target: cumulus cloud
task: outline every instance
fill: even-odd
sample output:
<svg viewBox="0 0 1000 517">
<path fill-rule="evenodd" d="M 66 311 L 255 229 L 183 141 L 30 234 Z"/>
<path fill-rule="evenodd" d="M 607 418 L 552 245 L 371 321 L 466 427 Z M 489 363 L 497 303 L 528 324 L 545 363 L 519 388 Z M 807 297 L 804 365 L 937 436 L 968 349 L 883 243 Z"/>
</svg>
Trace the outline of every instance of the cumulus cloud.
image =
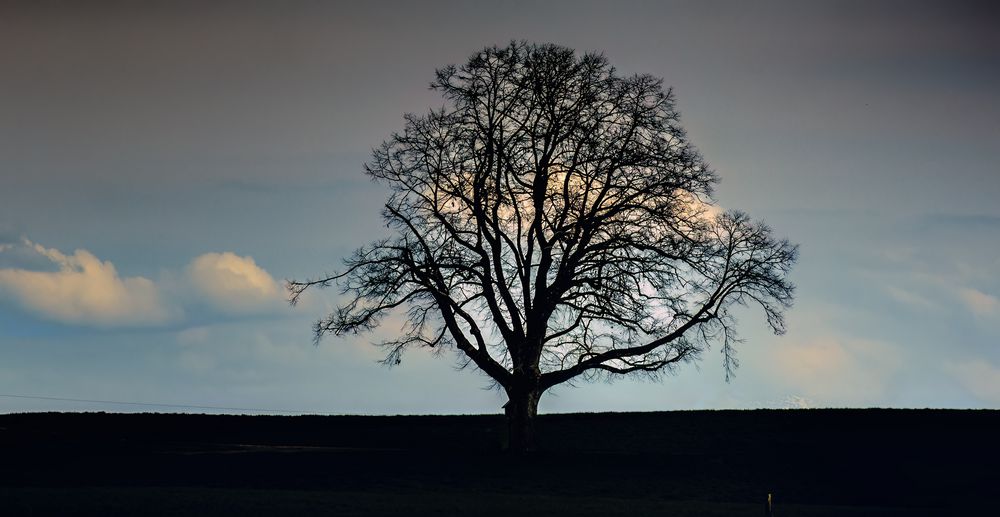
<svg viewBox="0 0 1000 517">
<path fill-rule="evenodd" d="M 121 277 L 113 262 L 100 259 L 88 250 L 79 249 L 70 254 L 23 239 L 18 244 L 4 243 L 0 246 L 0 296 L 43 318 L 63 323 L 101 327 L 144 326 L 183 323 L 183 316 L 196 313 L 236 316 L 262 314 L 285 306 L 282 289 L 269 273 L 255 263 L 253 258 L 228 252 L 203 254 L 191 261 L 181 276 L 165 271 L 157 282 L 141 276 Z"/>
<path fill-rule="evenodd" d="M 213 308 L 226 313 L 235 314 L 255 313 L 274 309 L 284 303 L 284 294 L 278 283 L 249 256 L 240 256 L 230 252 L 207 253 L 195 258 L 188 266 L 186 272 L 191 285 L 198 295 Z"/>
<path fill-rule="evenodd" d="M 25 239 L 23 245 L 56 266 L 55 272 L 16 268 L 0 268 L 0 290 L 27 309 L 45 318 L 67 323 L 102 326 L 139 325 L 161 324 L 171 319 L 172 312 L 165 303 L 156 284 L 145 277 L 120 277 L 115 266 L 109 261 L 102 261 L 87 250 L 79 249 L 68 255 L 52 248 L 48 248 Z"/>
</svg>

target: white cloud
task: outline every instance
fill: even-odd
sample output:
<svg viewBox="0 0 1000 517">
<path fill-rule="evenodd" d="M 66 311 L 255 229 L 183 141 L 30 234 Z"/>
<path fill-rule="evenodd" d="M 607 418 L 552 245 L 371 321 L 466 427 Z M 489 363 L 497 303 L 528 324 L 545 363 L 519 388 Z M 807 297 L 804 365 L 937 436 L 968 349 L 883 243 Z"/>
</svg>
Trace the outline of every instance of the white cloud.
<svg viewBox="0 0 1000 517">
<path fill-rule="evenodd" d="M 42 271 L 14 268 L 0 269 L 0 290 L 27 309 L 43 317 L 61 322 L 97 326 L 122 326 L 163 324 L 172 318 L 173 313 L 164 302 L 155 282 L 143 277 L 120 277 L 114 265 L 109 261 L 102 261 L 87 250 L 77 249 L 71 256 L 24 239 L 23 244 L 59 268 L 55 271 Z"/>
<path fill-rule="evenodd" d="M 1000 369 L 983 360 L 972 360 L 964 362 L 954 362 L 946 365 L 946 370 L 957 378 L 958 382 L 979 399 L 995 406 L 1000 406 Z"/>
<path fill-rule="evenodd" d="M 1000 301 L 996 297 L 973 288 L 960 288 L 957 292 L 958 296 L 970 311 L 979 316 L 985 316 L 993 314 L 1000 309 Z"/>
<path fill-rule="evenodd" d="M 952 301 L 959 303 L 953 305 L 956 310 L 964 311 L 978 317 L 1000 316 L 1000 299 L 994 293 L 999 286 L 995 272 L 1000 261 L 994 258 L 992 253 L 964 257 L 965 260 L 957 260 L 951 257 L 936 257 L 928 253 L 920 254 L 912 249 L 893 249 L 879 251 L 879 256 L 891 264 L 892 269 L 870 271 L 873 280 L 882 280 L 888 277 L 895 277 L 895 281 L 883 288 L 886 294 L 898 302 L 917 308 L 929 310 L 941 310 Z"/>
<path fill-rule="evenodd" d="M 194 259 L 187 268 L 186 273 L 195 292 L 217 310 L 232 314 L 254 313 L 275 309 L 284 303 L 284 293 L 279 284 L 249 256 L 242 257 L 230 252 L 206 253 Z"/>
<path fill-rule="evenodd" d="M 277 310 L 285 306 L 283 290 L 270 274 L 256 264 L 253 258 L 228 252 L 202 254 L 190 262 L 181 278 L 165 271 L 158 282 L 140 276 L 121 277 L 112 261 L 103 261 L 87 250 L 79 249 L 70 254 L 23 239 L 20 244 L 0 246 L 0 253 L 14 253 L 32 259 L 12 267 L 0 267 L 0 295 L 43 318 L 69 324 L 104 327 L 139 326 L 159 325 L 181 321 L 184 308 L 209 307 L 221 313 L 232 315 L 248 315 Z M 195 340 L 200 335 L 194 331 L 182 337 L 187 340 Z"/>
<path fill-rule="evenodd" d="M 833 336 L 826 336 L 798 342 L 783 340 L 770 351 L 768 372 L 771 382 L 781 385 L 784 389 L 798 393 L 802 400 L 808 400 L 810 405 L 820 404 L 829 406 L 878 404 L 884 402 L 889 381 L 902 365 L 902 356 L 897 346 L 885 342 L 863 339 L 850 339 Z"/>
<path fill-rule="evenodd" d="M 915 308 L 929 310 L 938 308 L 937 304 L 925 297 L 921 295 L 905 289 L 890 285 L 884 287 L 886 293 L 894 300 L 905 305 Z"/>
<path fill-rule="evenodd" d="M 747 402 L 743 402 L 737 399 L 726 405 L 734 408 L 755 409 L 811 409 L 817 407 L 813 400 L 797 395 L 787 395 L 778 399 L 759 401 L 761 400 L 754 400 Z"/>
<path fill-rule="evenodd" d="M 815 403 L 810 399 L 796 395 L 789 395 L 782 400 L 781 409 L 810 409 L 815 407 Z"/>
</svg>

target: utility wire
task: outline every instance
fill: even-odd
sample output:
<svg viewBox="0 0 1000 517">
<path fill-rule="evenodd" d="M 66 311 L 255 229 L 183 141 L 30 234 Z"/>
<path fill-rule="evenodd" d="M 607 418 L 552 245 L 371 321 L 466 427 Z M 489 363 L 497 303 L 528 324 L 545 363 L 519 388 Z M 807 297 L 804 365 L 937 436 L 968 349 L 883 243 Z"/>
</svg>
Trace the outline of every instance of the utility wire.
<svg viewBox="0 0 1000 517">
<path fill-rule="evenodd" d="M 41 396 L 34 396 L 11 394 L 0 394 L 0 397 L 41 400 L 93 403 L 103 404 L 126 405 L 154 407 L 195 409 L 227 410 L 232 411 L 259 412 L 306 414 L 305 412 L 293 410 L 258 408 L 224 407 L 218 406 L 196 405 L 170 404 L 126 401 L 119 401 L 57 397 Z"/>
</svg>

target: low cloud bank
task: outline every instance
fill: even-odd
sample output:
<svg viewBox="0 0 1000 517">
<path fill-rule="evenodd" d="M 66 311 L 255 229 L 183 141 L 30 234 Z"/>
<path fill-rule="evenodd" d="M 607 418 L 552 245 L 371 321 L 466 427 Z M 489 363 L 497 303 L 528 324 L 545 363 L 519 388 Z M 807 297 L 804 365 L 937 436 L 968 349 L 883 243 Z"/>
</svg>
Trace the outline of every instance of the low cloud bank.
<svg viewBox="0 0 1000 517">
<path fill-rule="evenodd" d="M 86 250 L 77 250 L 69 255 L 24 239 L 23 244 L 59 268 L 55 271 L 39 271 L 11 268 L 0 269 L 0 290 L 30 311 L 60 322 L 104 326 L 161 324 L 171 319 L 171 312 L 163 300 L 158 286 L 149 279 L 141 277 L 120 277 L 112 262 L 102 261 Z M 14 245 L 7 245 L 1 252 L 12 250 Z"/>
<path fill-rule="evenodd" d="M 17 243 L 0 244 L 0 259 L 3 254 L 31 255 L 38 259 L 33 267 L 20 266 L 4 267 L 0 261 L 0 296 L 42 318 L 67 324 L 101 327 L 154 326 L 181 321 L 192 305 L 229 315 L 263 314 L 280 310 L 285 306 L 282 288 L 266 270 L 256 264 L 253 258 L 229 252 L 203 254 L 193 259 L 184 270 L 178 281 L 176 276 L 156 281 L 140 276 L 122 277 L 111 261 L 100 259 L 88 250 L 78 249 L 69 254 L 23 239 Z"/>
</svg>

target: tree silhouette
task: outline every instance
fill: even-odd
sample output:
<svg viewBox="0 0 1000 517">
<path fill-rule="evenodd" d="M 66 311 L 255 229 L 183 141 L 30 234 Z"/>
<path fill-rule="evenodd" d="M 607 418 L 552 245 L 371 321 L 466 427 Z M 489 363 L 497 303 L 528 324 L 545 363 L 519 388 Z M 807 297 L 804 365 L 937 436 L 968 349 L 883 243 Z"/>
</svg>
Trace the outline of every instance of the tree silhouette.
<svg viewBox="0 0 1000 517">
<path fill-rule="evenodd" d="M 421 115 L 405 115 L 405 128 L 375 149 L 365 173 L 392 190 L 382 213 L 393 234 L 357 250 L 339 274 L 288 283 L 293 304 L 308 287 L 339 285 L 347 300 L 314 327 L 317 340 L 329 332 L 339 335 L 374 329 L 392 311 L 404 312 L 408 321 L 399 338 L 380 344 L 387 349 L 386 363 L 398 364 L 405 349 L 415 346 L 455 348 L 465 364 L 473 364 L 506 392 L 511 450 L 526 450 L 534 447 L 534 421 L 540 396 L 551 387 L 573 380 L 627 374 L 657 376 L 699 356 L 713 342 L 720 342 L 727 381 L 737 364 L 733 346 L 737 341 L 731 309 L 734 305 L 758 304 L 775 333 L 783 333 L 783 311 L 791 305 L 794 287 L 786 278 L 798 250 L 786 240 L 774 239 L 769 228 L 736 211 L 720 213 L 710 202 L 716 175 L 687 140 L 670 90 L 664 91 L 661 80 L 648 75 L 620 76 L 601 54 L 578 55 L 570 48 L 521 42 L 479 51 L 465 65 L 440 68 L 431 87 L 446 98 L 446 107 Z"/>
</svg>

